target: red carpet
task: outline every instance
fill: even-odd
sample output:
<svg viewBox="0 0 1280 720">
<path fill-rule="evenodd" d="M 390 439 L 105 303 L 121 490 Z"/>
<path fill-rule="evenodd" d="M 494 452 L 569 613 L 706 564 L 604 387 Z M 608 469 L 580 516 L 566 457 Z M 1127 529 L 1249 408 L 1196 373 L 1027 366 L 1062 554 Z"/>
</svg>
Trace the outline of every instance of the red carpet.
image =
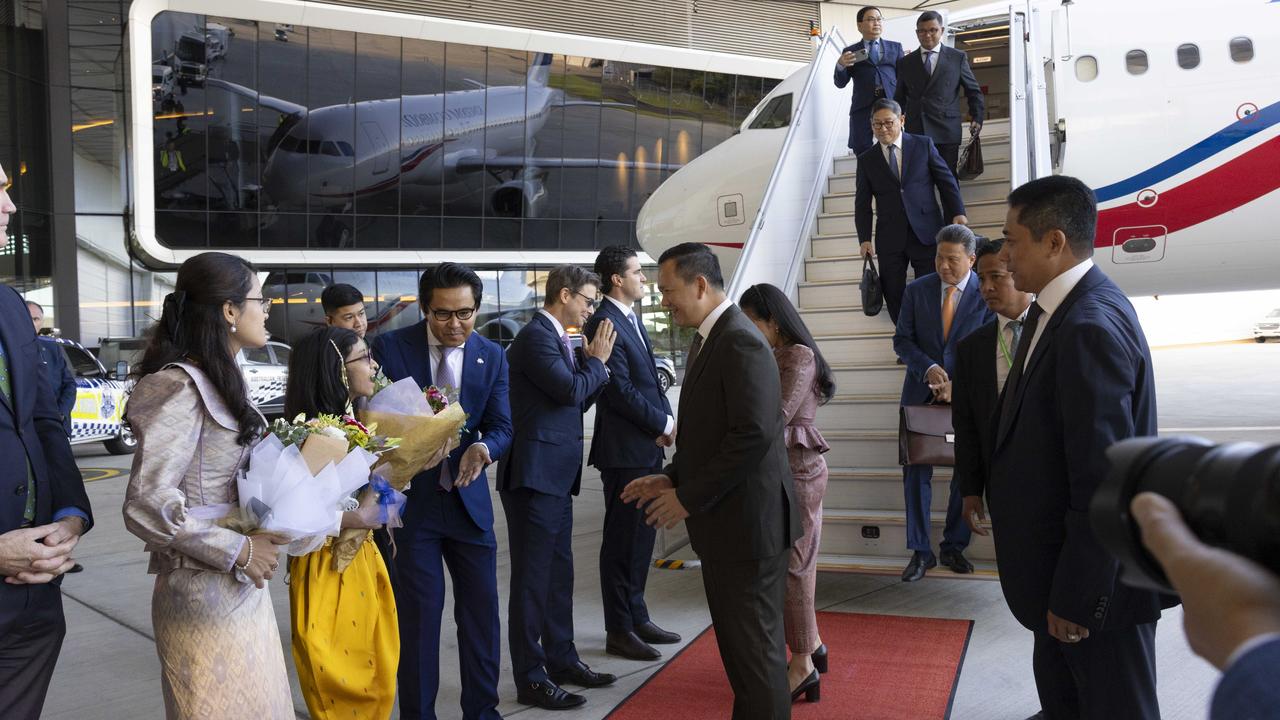
<svg viewBox="0 0 1280 720">
<path fill-rule="evenodd" d="M 829 612 L 818 613 L 819 629 L 830 654 L 830 672 L 822 676 L 820 703 L 797 702 L 792 706 L 795 719 L 838 718 L 842 720 L 942 720 L 950 716 L 951 704 L 973 621 Z M 713 629 L 707 629 L 607 716 L 607 720 L 716 720 L 730 717 L 733 697 L 720 660 Z"/>
</svg>

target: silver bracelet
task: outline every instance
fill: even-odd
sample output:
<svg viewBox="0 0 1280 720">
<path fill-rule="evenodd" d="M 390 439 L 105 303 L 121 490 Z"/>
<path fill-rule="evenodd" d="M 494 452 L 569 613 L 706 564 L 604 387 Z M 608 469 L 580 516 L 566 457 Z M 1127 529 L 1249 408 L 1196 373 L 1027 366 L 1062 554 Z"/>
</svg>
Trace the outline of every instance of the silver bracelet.
<svg viewBox="0 0 1280 720">
<path fill-rule="evenodd" d="M 248 554 L 246 560 L 243 565 L 235 564 L 236 568 L 242 571 L 247 571 L 248 566 L 251 564 L 253 556 L 253 542 L 252 537 L 245 536 L 248 544 Z"/>
</svg>

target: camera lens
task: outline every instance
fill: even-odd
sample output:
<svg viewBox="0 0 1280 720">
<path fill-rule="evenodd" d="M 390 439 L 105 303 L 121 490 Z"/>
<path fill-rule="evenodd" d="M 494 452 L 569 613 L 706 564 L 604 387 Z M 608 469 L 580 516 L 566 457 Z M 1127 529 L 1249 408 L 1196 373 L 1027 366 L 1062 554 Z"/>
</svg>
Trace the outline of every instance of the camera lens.
<svg viewBox="0 0 1280 720">
<path fill-rule="evenodd" d="M 1129 585 L 1166 592 L 1173 591 L 1163 571 L 1142 545 L 1140 532 L 1128 509 L 1134 496 L 1147 490 L 1165 496 L 1176 505 L 1190 528 L 1203 542 L 1251 559 L 1280 575 L 1280 447 L 1244 442 L 1217 445 L 1196 436 L 1194 437 L 1138 438 L 1118 442 L 1106 451 L 1112 470 L 1091 501 L 1090 520 L 1097 538 L 1123 565 L 1122 580 Z"/>
</svg>

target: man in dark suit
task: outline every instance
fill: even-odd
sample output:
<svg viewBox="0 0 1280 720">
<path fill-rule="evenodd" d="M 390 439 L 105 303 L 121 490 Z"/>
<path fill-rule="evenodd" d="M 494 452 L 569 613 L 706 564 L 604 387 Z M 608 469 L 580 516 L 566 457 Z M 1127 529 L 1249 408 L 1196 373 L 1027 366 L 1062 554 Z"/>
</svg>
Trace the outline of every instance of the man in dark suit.
<svg viewBox="0 0 1280 720">
<path fill-rule="evenodd" d="M 469 267 L 445 262 L 423 273 L 419 285 L 419 301 L 425 320 L 374 339 L 372 352 L 387 376 L 395 381 L 411 376 L 419 386 L 453 387 L 468 418 L 460 443 L 443 463 L 417 475 L 412 481 L 394 560 L 401 643 L 399 676 L 401 717 L 434 718 L 440 671 L 441 619 L 445 603 L 444 565 L 448 566 L 453 587 L 458 636 L 462 714 L 469 720 L 497 720 L 500 632 L 493 509 L 484 469 L 510 447 L 512 428 L 508 399 L 507 360 L 502 348 L 473 331 L 483 292 L 482 281 Z"/>
<path fill-rule="evenodd" d="M 966 52 L 942 45 L 943 27 L 941 14 L 933 10 L 922 13 L 917 22 L 916 31 L 921 47 L 901 58 L 896 65 L 898 80 L 893 98 L 906 110 L 906 128 L 909 133 L 928 135 L 935 143 L 946 165 L 954 172 L 956 168 L 961 138 L 959 94 L 962 89 L 966 97 L 971 118 L 970 133 L 976 136 L 984 119 L 985 106 L 984 97 L 969 65 Z"/>
<path fill-rule="evenodd" d="M 499 491 L 507 520 L 511 552 L 511 577 L 508 636 L 519 703 L 550 709 L 561 709 L 585 704 L 585 697 L 565 691 L 560 685 L 571 684 L 589 688 L 611 685 L 617 677 L 592 671 L 579 657 L 573 642 L 572 496 L 579 493 L 583 458 L 583 415 L 610 377 L 606 367 L 617 333 L 610 320 L 601 320 L 581 359 L 573 351 L 568 329 L 584 326 L 598 302 L 599 279 L 593 273 L 569 264 L 553 268 L 547 277 L 544 307 L 521 329 L 509 349 L 511 400 L 515 431 L 510 452 L 500 465 Z"/>
<path fill-rule="evenodd" d="M 961 340 L 957 348 L 955 370 L 951 388 L 952 420 L 955 436 L 955 455 L 954 482 L 964 497 L 963 516 L 971 530 L 981 535 L 989 534 L 981 524 L 985 517 L 982 500 L 993 448 L 999 396 L 1011 369 L 1025 317 L 1034 296 L 1017 289 L 1000 253 L 1004 243 L 1003 239 L 981 240 L 976 254 L 975 267 L 982 296 L 989 310 L 995 314 L 995 321 L 988 323 Z"/>
<path fill-rule="evenodd" d="M 6 716 L 18 720 L 38 719 L 66 631 L 60 588 L 61 576 L 75 565 L 71 555 L 79 539 L 93 525 L 89 501 L 54 401 L 53 392 L 39 358 L 36 336 L 21 296 L 9 286 L 0 286 L 0 456 L 6 460 L 0 468 L 0 573 L 5 579 L 0 585 L 0 704 Z M 9 180 L 0 166 L 0 250 L 8 245 L 8 220 L 16 210 L 8 194 Z"/>
<path fill-rule="evenodd" d="M 660 258 L 660 288 L 675 325 L 698 329 L 690 352 L 677 419 L 678 449 L 662 474 L 637 478 L 624 489 L 623 500 L 640 502 L 650 523 L 670 529 L 685 519 L 693 549 L 701 559 L 704 587 L 722 661 L 734 694 L 733 720 L 790 718 L 790 710 L 782 616 L 789 549 L 802 532 L 784 440 L 779 372 L 771 349 L 752 322 L 725 295 L 718 259 L 705 244 L 685 243 L 668 249 Z"/>
<path fill-rule="evenodd" d="M 853 89 L 850 110 L 850 127 L 848 145 L 854 155 L 859 155 L 871 147 L 873 140 L 870 124 L 873 104 L 877 99 L 893 97 L 896 89 L 896 65 L 904 53 L 899 42 L 882 39 L 882 17 L 879 8 L 867 6 L 857 12 L 857 24 L 863 39 L 843 49 L 834 71 L 835 87 L 844 88 L 852 79 Z"/>
<path fill-rule="evenodd" d="M 909 262 L 917 279 L 933 271 L 937 234 L 946 223 L 967 224 L 964 205 L 954 175 L 945 165 L 928 137 L 904 133 L 901 107 L 894 100 L 880 99 L 874 104 L 873 127 L 877 143 L 859 156 L 855 201 L 855 224 L 862 254 L 869 257 L 872 253 L 872 198 L 875 202 L 875 253 L 879 260 L 884 297 L 891 320 L 897 322 Z M 935 189 L 943 204 L 940 210 Z"/>
<path fill-rule="evenodd" d="M 47 374 L 56 399 L 56 404 L 67 435 L 72 435 L 71 414 L 76 402 L 77 391 L 75 378 L 70 369 L 68 360 L 65 353 L 54 338 L 39 335 L 43 325 L 44 315 L 43 305 L 27 299 L 26 304 L 39 342 L 38 347 L 41 362 Z"/>
<path fill-rule="evenodd" d="M 1033 666 L 1043 711 L 1050 718 L 1158 718 L 1154 650 L 1155 626 L 1168 597 L 1119 583 L 1119 563 L 1099 545 L 1088 520 L 1089 501 L 1109 470 L 1105 450 L 1119 439 L 1156 434 L 1156 401 L 1151 355 L 1134 309 L 1122 292 L 1091 262 L 1097 217 L 1094 193 L 1077 178 L 1050 175 L 1027 183 L 1010 194 L 1002 254 L 1019 290 L 1038 294 L 1028 312 L 1002 397 L 986 491 L 1004 596 L 1016 619 L 1035 633 Z"/>
<path fill-rule="evenodd" d="M 1280 666 L 1280 577 L 1255 562 L 1201 542 L 1183 520 L 1175 504 L 1161 495 L 1141 492 L 1131 503 L 1132 516 L 1141 529 L 1143 543 L 1163 568 L 1172 586 L 1182 595 L 1186 636 L 1194 651 L 1224 672 L 1212 699 L 1210 720 L 1273 720 L 1280 717 L 1280 686 L 1275 681 L 1276 668 Z"/>
<path fill-rule="evenodd" d="M 632 306 L 646 295 L 646 279 L 635 250 L 625 246 L 610 246 L 597 255 L 595 270 L 601 281 L 602 303 L 585 326 L 585 336 L 594 338 L 597 328 L 607 318 L 619 332 L 608 362 L 610 381 L 597 401 L 594 432 L 588 462 L 600 470 L 605 499 L 605 517 L 599 564 L 605 620 L 606 653 L 637 660 L 655 660 L 662 654 L 650 645 L 678 643 L 681 636 L 664 630 L 652 623 L 643 597 L 656 534 L 644 521 L 644 514 L 633 505 L 620 501 L 621 490 L 634 478 L 661 472 L 665 448 L 673 443 L 675 426 L 670 404 L 660 384 L 648 334 Z"/>
<path fill-rule="evenodd" d="M 956 348 L 961 339 L 985 323 L 991 316 L 978 291 L 978 281 L 972 270 L 976 240 L 974 234 L 964 225 L 948 225 L 937 236 L 935 266 L 937 271 L 913 281 L 906 289 L 894 336 L 894 350 L 907 368 L 901 395 L 901 405 L 906 406 L 950 401 L 951 377 L 955 370 Z M 962 498 L 953 475 L 940 556 L 933 555 L 930 534 L 933 466 L 912 464 L 903 468 L 908 547 L 914 554 L 901 575 L 904 582 L 916 582 L 941 559 L 942 564 L 958 574 L 972 573 L 974 566 L 962 555 L 971 537 L 961 513 Z"/>
</svg>

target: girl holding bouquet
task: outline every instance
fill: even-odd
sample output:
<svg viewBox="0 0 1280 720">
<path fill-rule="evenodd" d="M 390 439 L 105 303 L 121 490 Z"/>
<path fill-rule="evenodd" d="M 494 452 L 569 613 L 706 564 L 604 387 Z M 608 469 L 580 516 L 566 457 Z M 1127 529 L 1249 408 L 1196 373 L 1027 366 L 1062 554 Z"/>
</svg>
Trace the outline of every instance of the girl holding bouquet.
<svg viewBox="0 0 1280 720">
<path fill-rule="evenodd" d="M 370 536 L 385 520 L 373 488 L 362 490 L 358 509 L 343 513 L 342 528 L 368 530 L 353 559 L 342 571 L 336 568 L 332 538 L 314 552 L 290 559 L 290 599 L 294 657 L 304 698 L 313 718 L 387 718 L 392 713 L 400 648 L 396 607 L 386 566 Z M 364 341 L 352 330 L 326 326 L 293 345 L 285 403 L 285 417 L 330 415 L 350 417 L 353 402 L 374 395 L 377 365 Z M 436 455 L 432 466 L 444 457 Z"/>
<path fill-rule="evenodd" d="M 240 257 L 208 251 L 186 260 L 178 271 L 175 290 L 165 298 L 159 322 L 150 330 L 147 348 L 134 372 L 137 379 L 127 406 L 127 417 L 138 443 L 122 513 L 128 530 L 145 541 L 150 557 L 149 572 L 156 575 L 152 601 L 152 619 L 160 661 L 167 718 L 180 719 L 232 715 L 260 720 L 293 719 L 294 711 L 279 633 L 266 583 L 278 570 L 278 545 L 287 541 L 267 533 L 242 534 L 218 522 L 235 511 L 238 498 L 236 478 L 266 426 L 251 400 L 235 359 L 241 349 L 262 347 L 267 341 L 266 321 L 271 301 L 265 297 L 253 266 Z"/>
</svg>

